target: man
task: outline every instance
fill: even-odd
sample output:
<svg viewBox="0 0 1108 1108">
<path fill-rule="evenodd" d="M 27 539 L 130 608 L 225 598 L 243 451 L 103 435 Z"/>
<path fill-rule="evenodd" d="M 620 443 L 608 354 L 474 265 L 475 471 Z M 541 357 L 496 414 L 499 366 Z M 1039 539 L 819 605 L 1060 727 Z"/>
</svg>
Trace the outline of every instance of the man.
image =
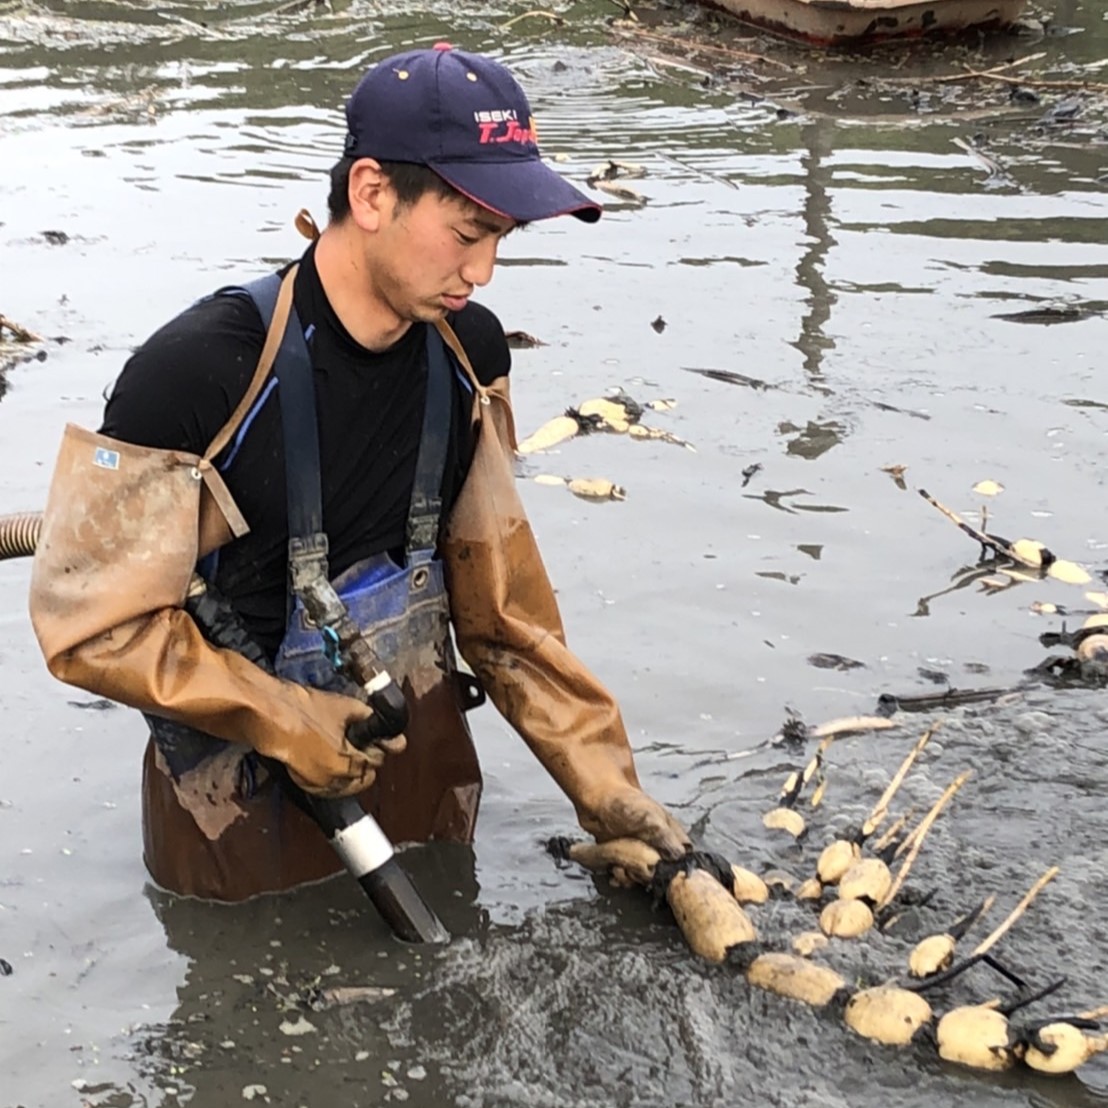
<svg viewBox="0 0 1108 1108">
<path fill-rule="evenodd" d="M 600 209 L 541 162 L 527 99 L 502 65 L 442 45 L 385 59 L 365 75 L 348 101 L 346 151 L 332 171 L 329 224 L 296 265 L 249 287 L 226 289 L 194 305 L 151 337 L 126 365 L 108 403 L 100 436 L 67 429 L 32 580 L 32 616 L 52 673 L 65 680 L 142 709 L 151 725 L 143 788 L 145 857 L 154 880 L 173 891 L 230 901 L 323 876 L 339 866 L 322 837 L 266 770 L 267 759 L 282 762 L 295 784 L 318 795 L 356 795 L 394 841 L 471 840 L 482 780 L 463 712 L 481 693 L 455 669 L 451 635 L 487 693 L 573 802 L 583 828 L 601 838 L 637 836 L 672 858 L 689 845 L 685 831 L 639 787 L 618 707 L 566 647 L 554 597 L 514 486 L 508 350 L 499 320 L 468 298 L 491 279 L 499 241 L 522 223 L 569 213 L 591 223 Z M 364 743 L 380 720 L 334 666 L 332 645 L 310 617 L 303 589 L 307 567 L 327 576 L 369 646 L 403 690 L 410 714 L 404 738 Z M 180 606 L 195 560 L 211 588 L 226 597 L 277 676 L 207 642 Z"/>
</svg>

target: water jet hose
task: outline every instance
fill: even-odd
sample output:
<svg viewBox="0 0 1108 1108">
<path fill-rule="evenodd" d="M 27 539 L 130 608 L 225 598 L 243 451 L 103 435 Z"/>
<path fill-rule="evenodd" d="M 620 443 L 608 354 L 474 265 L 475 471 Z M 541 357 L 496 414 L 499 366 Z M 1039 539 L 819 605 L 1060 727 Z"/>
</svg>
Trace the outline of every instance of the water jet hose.
<svg viewBox="0 0 1108 1108">
<path fill-rule="evenodd" d="M 22 513 L 13 515 L 0 516 L 0 560 L 21 557 L 33 556 L 42 527 L 42 513 Z"/>
<path fill-rule="evenodd" d="M 309 795 L 292 782 L 283 763 L 263 758 L 262 763 L 280 782 L 290 798 L 316 822 L 345 865 L 397 937 L 406 942 L 441 943 L 451 937 L 396 860 L 392 845 L 376 822 L 354 798 L 333 799 Z M 275 671 L 266 654 L 250 638 L 240 619 L 225 599 L 218 597 L 202 578 L 194 574 L 185 608 L 213 645 L 236 650 L 272 675 Z M 0 516 L 0 560 L 33 556 L 41 533 L 43 518 L 41 512 Z"/>
</svg>

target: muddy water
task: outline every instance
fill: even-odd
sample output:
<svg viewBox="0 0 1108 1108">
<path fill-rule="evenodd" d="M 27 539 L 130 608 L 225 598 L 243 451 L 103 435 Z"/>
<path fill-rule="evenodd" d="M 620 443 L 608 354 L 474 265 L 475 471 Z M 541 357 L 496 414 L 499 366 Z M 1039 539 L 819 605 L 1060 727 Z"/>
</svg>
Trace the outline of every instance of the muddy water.
<svg viewBox="0 0 1108 1108">
<path fill-rule="evenodd" d="M 1011 538 L 1027 535 L 1097 570 L 1108 561 L 1103 511 L 1108 399 L 1099 362 L 1108 336 L 1104 117 L 1087 101 L 1074 119 L 1040 121 L 1066 94 L 1014 106 L 1000 85 L 971 95 L 955 83 L 874 87 L 881 74 L 913 79 L 1044 50 L 1055 73 L 1106 55 L 1108 28 L 1096 3 L 1058 0 L 1048 36 L 986 43 L 983 55 L 933 51 L 824 62 L 732 31 L 726 41 L 788 65 L 767 83 L 732 66 L 705 76 L 703 57 L 661 63 L 659 42 L 612 35 L 610 4 L 573 4 L 560 27 L 535 17 L 502 28 L 524 5 L 470 5 L 461 30 L 449 5 L 358 3 L 277 16 L 264 4 L 53 3 L 0 5 L 0 311 L 49 337 L 46 359 L 13 367 L 0 404 L 0 512 L 41 506 L 64 421 L 95 425 L 106 388 L 131 347 L 190 298 L 299 252 L 290 216 L 305 204 L 322 214 L 325 172 L 342 142 L 336 107 L 364 64 L 402 45 L 446 39 L 507 57 L 532 93 L 544 145 L 578 181 L 607 156 L 644 164 L 644 207 L 617 201 L 594 229 L 563 220 L 513 236 L 484 302 L 547 345 L 515 355 L 516 399 L 521 430 L 610 386 L 680 404 L 649 419 L 697 448 L 595 435 L 525 464 L 520 477 L 575 645 L 620 695 L 647 788 L 679 811 L 706 843 L 752 865 L 806 870 L 816 845 L 871 805 L 912 738 L 936 716 L 906 715 L 888 736 L 842 740 L 829 754 L 827 798 L 803 852 L 772 840 L 758 820 L 798 754 L 753 750 L 794 710 L 810 722 L 872 710 L 879 694 L 1014 683 L 1045 655 L 1036 636 L 1060 621 L 1029 612 L 1034 600 L 1088 609 L 1082 590 L 1046 581 L 990 593 L 965 575 L 977 548 L 912 491 L 921 487 L 978 522 L 974 482 L 991 477 L 1007 487 L 990 505 L 990 527 Z M 0 699 L 6 722 L 0 794 L 0 954 L 14 970 L 0 979 L 0 1105 L 305 1104 L 532 1105 L 1088 1105 L 1108 1102 L 1108 1065 L 1094 1062 L 1071 1080 L 976 1076 L 941 1065 L 926 1048 L 895 1053 L 853 1039 L 834 1018 L 750 992 L 735 973 L 694 963 L 666 918 L 637 894 L 610 890 L 544 856 L 546 836 L 573 832 L 570 808 L 492 712 L 476 720 L 488 785 L 476 849 L 410 853 L 413 870 L 458 939 L 434 955 L 397 947 L 345 880 L 232 910 L 170 900 L 144 883 L 138 823 L 139 721 L 48 679 L 24 616 L 28 565 L 0 562 Z M 1049 864 L 1063 871 L 1002 949 L 1037 985 L 1067 974 L 1057 1011 L 1108 999 L 1104 693 L 1031 686 L 1002 703 L 949 711 L 904 799 L 922 807 L 964 767 L 975 773 L 923 853 L 914 882 L 936 895 L 896 936 L 839 945 L 826 960 L 863 980 L 898 970 L 913 930 L 942 927 L 988 891 L 1000 895 L 993 922 Z M 530 476 L 610 476 L 629 490 L 625 503 L 587 504 Z M 367 985 L 396 992 L 323 1012 L 295 1006 L 312 984 Z M 1087 308 L 1080 320 L 1048 326 L 996 318 L 1046 305 Z M 784 903 L 760 913 L 762 932 L 780 937 L 812 922 Z M 978 969 L 942 1002 L 999 995 L 1002 983 Z M 863 663 L 845 671 L 809 665 L 817 651 Z M 684 9 L 664 13 L 656 32 L 680 30 Z M 980 143 L 998 174 L 953 140 Z M 881 466 L 907 466 L 903 491 Z"/>
</svg>

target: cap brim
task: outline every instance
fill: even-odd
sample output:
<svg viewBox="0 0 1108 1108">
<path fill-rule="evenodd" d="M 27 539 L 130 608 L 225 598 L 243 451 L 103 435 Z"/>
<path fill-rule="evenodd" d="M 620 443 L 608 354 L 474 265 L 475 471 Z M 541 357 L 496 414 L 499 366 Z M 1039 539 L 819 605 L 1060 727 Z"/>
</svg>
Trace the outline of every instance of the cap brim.
<svg viewBox="0 0 1108 1108">
<path fill-rule="evenodd" d="M 602 208 L 540 160 L 513 159 L 499 162 L 428 162 L 429 167 L 454 188 L 483 207 L 519 222 L 531 222 L 563 215 L 573 215 L 586 222 L 596 222 L 600 217 Z"/>
</svg>

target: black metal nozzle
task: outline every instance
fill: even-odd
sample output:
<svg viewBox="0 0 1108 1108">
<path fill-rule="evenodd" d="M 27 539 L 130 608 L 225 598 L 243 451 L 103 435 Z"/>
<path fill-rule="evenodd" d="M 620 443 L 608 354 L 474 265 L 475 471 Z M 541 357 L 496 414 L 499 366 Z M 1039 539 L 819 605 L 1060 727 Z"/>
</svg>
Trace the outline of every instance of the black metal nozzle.
<svg viewBox="0 0 1108 1108">
<path fill-rule="evenodd" d="M 333 799 L 314 796 L 299 792 L 308 812 L 324 832 L 331 844 L 397 938 L 409 943 L 444 943 L 450 941 L 450 934 L 421 896 L 408 876 L 397 861 L 390 843 L 376 823 L 354 798 Z"/>
<path fill-rule="evenodd" d="M 422 898 L 396 859 L 392 857 L 376 869 L 358 878 L 359 883 L 397 938 L 410 943 L 445 943 L 450 941 L 450 934 Z"/>
<path fill-rule="evenodd" d="M 369 702 L 375 714 L 375 719 L 379 721 L 377 738 L 392 738 L 404 732 L 408 725 L 409 713 L 407 701 L 402 690 L 395 680 L 390 680 L 387 685 L 370 695 Z"/>
</svg>

